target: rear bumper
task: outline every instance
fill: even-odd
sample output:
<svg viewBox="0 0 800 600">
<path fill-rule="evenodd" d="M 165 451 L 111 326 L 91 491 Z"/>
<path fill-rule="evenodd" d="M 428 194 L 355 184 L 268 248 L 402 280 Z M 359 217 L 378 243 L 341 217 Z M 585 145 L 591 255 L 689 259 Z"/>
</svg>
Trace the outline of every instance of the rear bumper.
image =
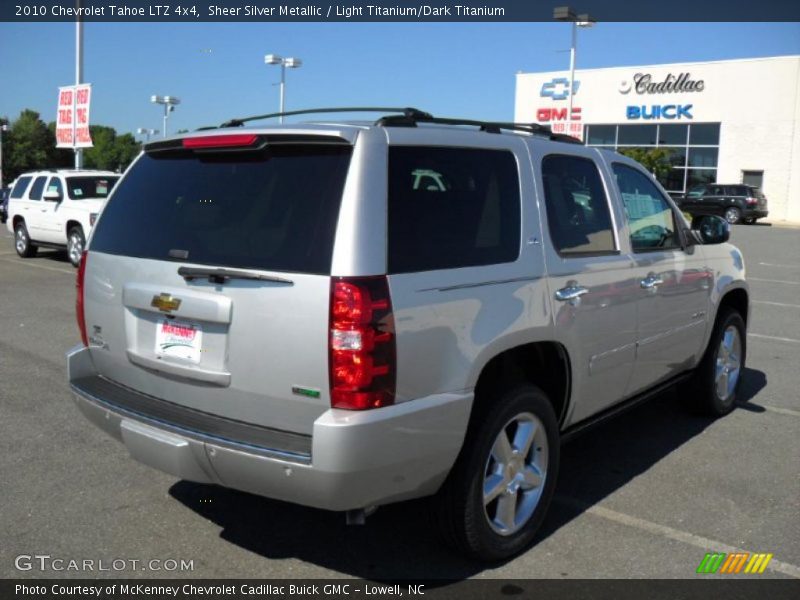
<svg viewBox="0 0 800 600">
<path fill-rule="evenodd" d="M 77 346 L 67 354 L 69 380 L 77 406 L 90 421 L 122 443 L 136 460 L 182 479 L 220 485 L 294 503 L 332 510 L 347 510 L 379 505 L 432 494 L 437 491 L 456 459 L 467 427 L 473 397 L 472 393 L 440 394 L 370 411 L 328 410 L 315 421 L 311 437 L 255 427 L 233 421 L 221 424 L 215 416 L 202 413 L 190 415 L 157 411 L 147 402 L 158 401 L 103 379 L 96 373 L 89 351 Z"/>
<path fill-rule="evenodd" d="M 742 215 L 746 218 L 764 218 L 768 216 L 768 210 L 761 208 L 747 208 Z"/>
</svg>

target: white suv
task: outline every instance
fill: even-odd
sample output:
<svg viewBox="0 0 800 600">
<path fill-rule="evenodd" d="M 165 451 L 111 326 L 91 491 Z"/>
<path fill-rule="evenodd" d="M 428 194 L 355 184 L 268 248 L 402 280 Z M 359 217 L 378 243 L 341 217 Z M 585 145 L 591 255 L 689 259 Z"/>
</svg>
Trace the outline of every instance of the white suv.
<svg viewBox="0 0 800 600">
<path fill-rule="evenodd" d="M 34 257 L 39 247 L 66 248 L 71 263 L 77 267 L 87 238 L 98 214 L 120 175 L 109 171 L 81 170 L 51 170 L 26 173 L 18 178 L 11 192 L 9 201 L 7 226 L 14 234 L 16 252 L 23 258 Z"/>
</svg>

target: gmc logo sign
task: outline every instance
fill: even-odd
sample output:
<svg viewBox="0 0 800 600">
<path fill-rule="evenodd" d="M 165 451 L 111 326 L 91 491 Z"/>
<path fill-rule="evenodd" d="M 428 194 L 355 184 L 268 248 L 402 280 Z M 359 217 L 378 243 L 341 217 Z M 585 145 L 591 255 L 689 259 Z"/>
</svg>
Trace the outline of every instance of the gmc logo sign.
<svg viewBox="0 0 800 600">
<path fill-rule="evenodd" d="M 569 120 L 573 121 L 577 121 L 581 120 L 581 108 L 577 107 L 572 107 L 572 118 L 568 119 L 568 108 L 538 108 L 536 114 L 536 118 L 538 122 L 565 121 Z"/>
</svg>

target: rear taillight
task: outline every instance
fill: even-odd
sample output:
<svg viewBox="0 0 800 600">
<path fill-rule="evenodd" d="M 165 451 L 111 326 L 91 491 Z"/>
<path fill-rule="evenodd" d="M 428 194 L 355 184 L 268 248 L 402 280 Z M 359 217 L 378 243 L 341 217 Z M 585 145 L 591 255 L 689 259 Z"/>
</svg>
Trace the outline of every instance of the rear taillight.
<svg viewBox="0 0 800 600">
<path fill-rule="evenodd" d="M 746 199 L 746 203 L 749 205 L 753 205 L 758 203 L 758 198 L 752 197 L 747 197 Z"/>
<path fill-rule="evenodd" d="M 84 312 L 84 293 L 85 287 L 84 283 L 86 264 L 88 257 L 88 252 L 83 251 L 76 278 L 76 317 L 82 343 L 86 347 L 88 347 L 88 340 Z"/>
<path fill-rule="evenodd" d="M 388 282 L 385 276 L 365 277 L 331 278 L 329 350 L 329 362 L 331 398 L 331 406 L 335 408 L 362 410 L 389 405 L 394 403 L 396 375 L 396 357 L 394 325 Z"/>
</svg>

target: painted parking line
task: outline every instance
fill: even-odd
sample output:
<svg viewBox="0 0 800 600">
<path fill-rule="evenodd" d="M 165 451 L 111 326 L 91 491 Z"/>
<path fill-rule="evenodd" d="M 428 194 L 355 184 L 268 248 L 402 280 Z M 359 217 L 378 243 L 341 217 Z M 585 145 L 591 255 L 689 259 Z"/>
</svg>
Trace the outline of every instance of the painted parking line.
<svg viewBox="0 0 800 600">
<path fill-rule="evenodd" d="M 762 266 L 774 267 L 779 268 L 800 269 L 800 265 L 794 264 L 796 265 L 780 264 L 760 262 L 758 264 Z"/>
<path fill-rule="evenodd" d="M 800 417 L 800 411 L 798 411 L 781 407 L 776 407 L 768 405 L 753 405 L 763 408 L 768 411 L 790 416 Z"/>
<path fill-rule="evenodd" d="M 748 551 L 715 540 L 615 511 L 599 505 L 592 505 L 571 497 L 555 496 L 554 501 L 558 503 L 572 507 L 601 518 L 661 537 L 677 541 L 697 547 L 706 552 L 712 550 L 729 554 Z M 800 567 L 780 561 L 771 560 L 767 569 L 795 578 L 800 578 Z"/>
<path fill-rule="evenodd" d="M 759 301 L 753 300 L 755 301 L 750 301 L 754 304 L 761 304 L 774 306 L 794 308 L 800 308 L 800 304 L 792 304 L 776 302 L 768 301 Z"/>
<path fill-rule="evenodd" d="M 76 271 L 74 270 L 68 270 L 36 263 L 30 262 L 25 263 L 25 267 L 31 267 L 54 271 L 69 275 L 75 275 Z M 5 258 L 0 258 L 0 261 L 2 261 L 14 264 L 21 265 L 22 263 L 18 260 L 11 259 Z"/>
<path fill-rule="evenodd" d="M 800 340 L 796 339 L 765 335 L 761 334 L 753 333 L 747 333 L 748 337 L 751 337 L 761 339 L 765 339 L 783 342 L 800 344 Z"/>
<path fill-rule="evenodd" d="M 800 285 L 800 282 L 784 280 L 763 279 L 752 277 L 748 277 L 747 280 L 749 281 L 753 281 L 771 283 L 775 283 L 791 285 Z"/>
</svg>

